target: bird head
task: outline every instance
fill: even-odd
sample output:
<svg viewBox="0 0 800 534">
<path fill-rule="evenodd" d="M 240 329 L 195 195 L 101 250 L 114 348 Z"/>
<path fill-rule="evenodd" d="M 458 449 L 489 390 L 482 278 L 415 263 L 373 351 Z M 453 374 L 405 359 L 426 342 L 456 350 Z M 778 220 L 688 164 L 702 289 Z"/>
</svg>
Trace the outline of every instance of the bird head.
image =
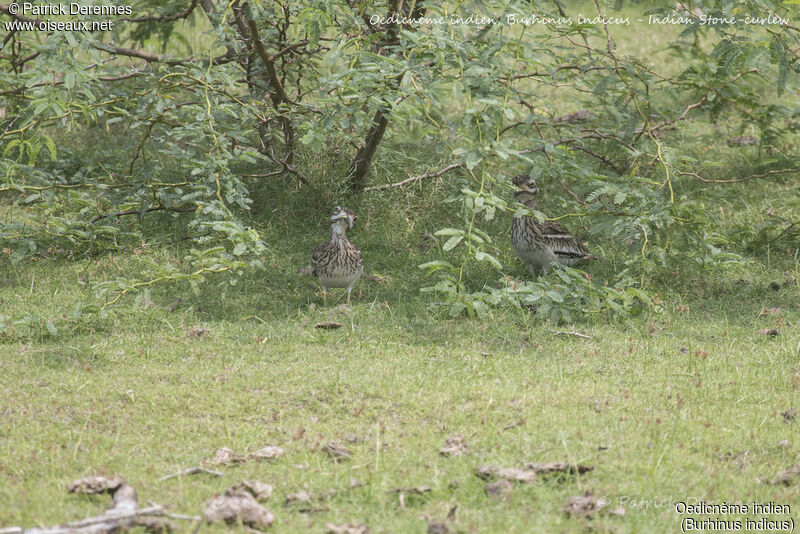
<svg viewBox="0 0 800 534">
<path fill-rule="evenodd" d="M 525 174 L 521 174 L 513 177 L 513 184 L 517 189 L 514 194 L 514 197 L 521 201 L 525 201 L 527 197 L 531 197 L 535 198 L 539 194 L 539 189 L 535 178 Z"/>
<path fill-rule="evenodd" d="M 341 225 L 343 229 L 352 229 L 355 221 L 357 218 L 356 214 L 351 210 L 345 207 L 337 206 L 332 215 L 330 221 L 332 225 Z"/>
</svg>

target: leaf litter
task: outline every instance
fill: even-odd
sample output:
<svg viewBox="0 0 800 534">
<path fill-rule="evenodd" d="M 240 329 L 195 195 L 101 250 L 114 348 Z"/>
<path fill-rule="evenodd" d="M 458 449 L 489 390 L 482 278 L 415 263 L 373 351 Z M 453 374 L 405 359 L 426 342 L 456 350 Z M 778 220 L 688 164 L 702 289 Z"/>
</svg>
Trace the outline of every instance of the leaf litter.
<svg viewBox="0 0 800 534">
<path fill-rule="evenodd" d="M 796 482 L 800 482 L 800 464 L 794 464 L 781 472 L 778 477 L 774 482 L 774 484 L 789 486 L 795 484 Z"/>
<path fill-rule="evenodd" d="M 276 446 L 266 446 L 258 450 L 245 455 L 235 454 L 229 447 L 221 447 L 215 453 L 214 457 L 204 461 L 211 465 L 234 465 L 252 460 L 272 460 L 281 458 L 285 455 L 285 451 L 282 447 Z"/>
<path fill-rule="evenodd" d="M 364 524 L 357 524 L 349 523 L 340 525 L 336 525 L 332 523 L 326 523 L 324 526 L 326 534 L 369 534 L 370 530 L 368 526 Z"/>
<path fill-rule="evenodd" d="M 272 492 L 271 486 L 258 482 L 242 482 L 227 489 L 224 493 L 216 495 L 207 502 L 203 516 L 207 523 L 223 521 L 228 524 L 233 524 L 239 522 L 253 529 L 260 530 L 268 528 L 274 521 L 274 515 L 258 501 L 266 500 Z"/>
<path fill-rule="evenodd" d="M 610 502 L 607 498 L 595 496 L 590 490 L 582 495 L 570 496 L 564 508 L 564 512 L 569 516 L 574 518 L 587 517 L 592 517 L 608 507 Z M 623 516 L 627 513 L 624 507 L 621 506 L 607 512 L 608 514 L 613 515 Z"/>
<path fill-rule="evenodd" d="M 107 493 L 112 497 L 112 505 L 100 514 L 78 521 L 51 527 L 38 527 L 26 529 L 19 527 L 3 530 L 23 534 L 89 534 L 114 533 L 134 527 L 142 527 L 150 531 L 168 532 L 175 530 L 175 526 L 163 516 L 167 515 L 163 506 L 155 504 L 144 508 L 139 507 L 137 491 L 118 475 L 109 476 L 95 475 L 74 481 L 67 486 L 68 492 L 80 495 L 89 495 Z M 178 518 L 191 520 L 196 518 L 181 516 L 170 516 Z"/>
<path fill-rule="evenodd" d="M 348 460 L 352 458 L 352 452 L 348 448 L 341 444 L 336 442 L 328 442 L 321 447 L 321 450 L 338 462 L 339 461 Z"/>
<path fill-rule="evenodd" d="M 467 452 L 467 446 L 463 437 L 459 436 L 447 437 L 444 445 L 439 452 L 441 456 L 451 456 L 455 457 L 463 455 Z"/>
<path fill-rule="evenodd" d="M 481 478 L 486 480 L 503 479 L 514 482 L 531 483 L 536 479 L 537 475 L 544 475 L 553 473 L 582 474 L 592 471 L 595 467 L 579 464 L 571 464 L 563 462 L 559 462 L 537 463 L 529 462 L 525 464 L 524 469 L 516 468 L 504 468 L 493 465 L 482 465 L 476 468 L 476 475 Z"/>
</svg>

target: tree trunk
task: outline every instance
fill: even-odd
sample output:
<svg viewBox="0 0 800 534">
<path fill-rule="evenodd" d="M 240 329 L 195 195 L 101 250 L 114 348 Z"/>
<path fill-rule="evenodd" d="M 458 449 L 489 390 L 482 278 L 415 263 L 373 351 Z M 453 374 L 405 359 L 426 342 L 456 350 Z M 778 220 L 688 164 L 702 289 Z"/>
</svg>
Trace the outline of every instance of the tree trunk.
<svg viewBox="0 0 800 534">
<path fill-rule="evenodd" d="M 363 144 L 358 150 L 350 165 L 347 181 L 347 188 L 354 193 L 361 193 L 368 186 L 368 173 L 371 163 L 387 127 L 391 110 L 387 103 L 376 111 L 371 125 L 365 136 Z M 426 11 L 423 0 L 399 0 L 390 0 L 387 18 L 395 16 L 414 18 L 418 18 L 424 15 Z M 385 30 L 384 38 L 373 44 L 373 51 L 378 54 L 383 55 L 389 54 L 388 48 L 399 44 L 398 32 L 399 26 L 391 23 Z M 402 75 L 387 82 L 393 91 L 399 85 L 402 78 Z M 376 31 L 369 21 L 364 15 L 368 27 Z"/>
<path fill-rule="evenodd" d="M 357 152 L 351 164 L 348 176 L 350 190 L 359 193 L 363 191 L 368 184 L 367 176 L 371 162 L 377 150 L 377 148 L 385 132 L 388 123 L 390 111 L 387 107 L 382 107 L 375 112 L 372 124 L 365 137 L 364 143 Z"/>
</svg>

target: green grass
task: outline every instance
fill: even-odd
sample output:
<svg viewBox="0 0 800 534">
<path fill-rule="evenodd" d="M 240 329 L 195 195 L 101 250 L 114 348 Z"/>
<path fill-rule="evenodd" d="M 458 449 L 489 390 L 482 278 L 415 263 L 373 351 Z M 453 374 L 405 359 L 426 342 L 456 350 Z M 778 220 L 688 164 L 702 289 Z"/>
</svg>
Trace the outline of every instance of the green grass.
<svg viewBox="0 0 800 534">
<path fill-rule="evenodd" d="M 675 532 L 681 520 L 671 503 L 685 499 L 798 504 L 797 488 L 768 484 L 797 459 L 798 421 L 784 422 L 783 412 L 797 407 L 800 384 L 800 293 L 788 258 L 769 265 L 761 258 L 718 277 L 698 277 L 661 292 L 661 304 L 646 314 L 619 322 L 595 321 L 571 325 L 591 340 L 553 334 L 572 328 L 534 322 L 527 311 L 499 311 L 485 320 L 447 320 L 430 308 L 418 288 L 425 283 L 415 266 L 434 254 L 418 235 L 440 221 L 418 223 L 399 212 L 381 218 L 384 199 L 364 200 L 352 239 L 363 247 L 369 270 L 388 276 L 387 283 L 359 282 L 351 308 L 342 307 L 343 293 L 323 308 L 314 280 L 294 273 L 326 230 L 314 220 L 300 223 L 307 206 L 265 218 L 261 230 L 273 245 L 263 273 L 253 273 L 225 292 L 209 284 L 198 296 L 181 287 L 155 287 L 147 295 L 130 298 L 117 314 L 74 332 L 0 346 L 0 525 L 49 525 L 82 518 L 104 509 L 107 500 L 68 495 L 64 484 L 91 473 L 121 474 L 138 490 L 141 502 L 156 501 L 175 513 L 199 514 L 207 498 L 238 481 L 256 479 L 276 486 L 268 507 L 276 516 L 275 532 L 322 531 L 324 523 L 364 522 L 375 532 L 424 532 L 424 515 L 442 521 L 452 505 L 459 505 L 453 529 L 468 532 L 581 532 L 590 527 L 609 532 Z M 145 249 L 71 261 L 49 259 L 14 267 L 4 258 L 0 300 L 4 313 L 30 312 L 47 316 L 91 298 L 90 283 L 120 270 L 145 276 L 149 262 L 176 260 L 185 252 L 176 246 L 155 243 Z M 489 498 L 473 469 L 484 463 L 520 467 L 527 461 L 572 461 L 597 466 L 593 472 L 577 477 L 542 479 L 530 485 L 517 485 L 508 499 Z M 223 477 L 196 476 L 158 481 L 160 477 L 200 463 L 223 445 L 244 454 L 269 444 L 287 449 L 282 460 L 228 467 Z M 589 490 L 627 508 L 626 517 L 569 518 L 561 511 L 568 497 Z M 309 515 L 284 502 L 286 494 L 301 491 L 340 490 L 335 496 L 312 506 L 326 510 Z M 470 453 L 457 459 L 437 454 L 448 436 L 464 435 Z M 333 439 L 353 450 L 353 460 L 336 464 L 319 447 Z M 401 506 L 392 488 L 427 485 L 432 491 Z M 313 325 L 330 319 L 344 324 L 340 330 L 318 330 Z M 193 326 L 210 330 L 200 339 L 188 335 Z M 779 328 L 778 337 L 759 334 L 759 329 Z M 777 315 L 762 314 L 763 308 L 781 308 Z M 350 490 L 351 478 L 363 485 Z"/>
<path fill-rule="evenodd" d="M 427 517 L 440 521 L 458 504 L 454 532 L 677 532 L 681 523 L 674 502 L 772 502 L 792 505 L 792 519 L 800 520 L 798 487 L 771 484 L 782 470 L 800 461 L 800 420 L 782 414 L 800 408 L 800 298 L 797 235 L 759 229 L 775 216 L 797 218 L 796 186 L 787 175 L 734 185 L 705 185 L 689 177 L 675 178 L 675 191 L 707 204 L 714 230 L 723 234 L 744 262 L 721 272 L 684 268 L 644 282 L 659 300 L 641 315 L 616 320 L 601 316 L 558 327 L 535 320 L 529 310 L 494 310 L 484 319 L 448 319 L 418 290 L 429 283 L 417 265 L 440 257 L 441 243 L 425 238 L 440 228 L 458 225 L 457 206 L 440 202 L 451 192 L 452 175 L 346 202 L 360 214 L 351 239 L 363 249 L 368 271 L 387 277 L 385 283 L 361 280 L 348 309 L 339 290 L 325 308 L 314 279 L 296 274 L 328 232 L 325 221 L 331 207 L 341 201 L 340 176 L 348 161 L 349 147 L 338 154 L 296 163 L 314 177 L 312 188 L 269 182 L 254 190 L 254 211 L 249 221 L 266 241 L 265 271 L 247 273 L 234 287 L 211 279 L 196 295 L 185 285 L 158 286 L 124 300 L 114 313 L 68 330 L 69 320 L 58 321 L 58 336 L 50 336 L 45 324 L 18 325 L 0 338 L 0 527 L 60 524 L 96 514 L 107 506 L 107 499 L 68 495 L 65 484 L 89 474 L 121 474 L 137 489 L 141 502 L 155 501 L 175 513 L 199 515 L 209 497 L 242 480 L 260 480 L 276 488 L 267 506 L 276 516 L 273 532 L 324 531 L 324 523 L 367 523 L 373 532 L 425 532 Z M 127 242 L 117 251 L 73 257 L 52 250 L 15 265 L 0 251 L 0 316 L 59 317 L 94 297 L 92 284 L 121 274 L 146 280 L 152 264 L 178 263 L 186 254 L 187 227 L 154 214 L 142 223 L 148 246 Z M 727 179 L 756 174 L 757 147 L 729 148 L 723 140 L 739 133 L 740 118 L 730 116 L 716 124 L 685 122 L 668 140 L 693 158 L 727 162 L 706 176 Z M 374 184 L 392 182 L 436 168 L 438 151 L 402 107 L 393 119 L 375 163 Z M 592 472 L 516 485 L 508 498 L 489 497 L 474 469 L 484 463 L 516 468 L 537 461 L 565 461 L 596 466 Z M 287 455 L 277 461 L 226 467 L 221 478 L 200 475 L 159 481 L 161 477 L 201 463 L 224 445 L 243 455 L 267 445 L 284 446 Z M 570 518 L 562 511 L 568 497 L 590 491 L 628 509 L 625 517 Z M 621 41 L 620 53 L 658 60 L 675 29 L 655 25 L 644 39 L 626 39 L 623 28 L 610 28 Z M 528 278 L 508 243 L 509 213 L 481 226 L 493 237 L 492 251 L 513 277 Z M 610 242 L 592 244 L 606 258 L 586 267 L 596 281 L 613 278 L 631 252 Z M 119 149 L 105 134 L 91 129 L 70 147 L 78 168 L 82 152 Z M 323 510 L 309 515 L 284 500 L 287 493 L 338 491 L 311 506 Z M 469 453 L 455 459 L 438 455 L 446 437 L 464 436 Z M 327 441 L 340 441 L 354 452 L 351 460 L 335 464 L 320 448 Z M 472 289 L 497 284 L 498 272 L 479 268 L 466 273 Z M 401 503 L 392 489 L 425 485 L 432 491 Z M 549 183 L 543 209 L 556 214 L 560 186 Z M 210 37 L 185 32 L 195 54 Z M 344 324 L 340 330 L 319 330 L 314 324 L 332 320 Z M 17 209 L 2 204 L 0 218 L 13 221 Z M 796 138 L 781 140 L 783 153 L 794 153 Z M 491 169 L 507 177 L 525 169 Z M 189 336 L 193 327 L 209 330 L 203 337 Z M 575 329 L 591 339 L 557 334 Z M 178 56 L 188 52 L 178 43 L 169 51 Z M 773 88 L 765 87 L 764 102 L 775 98 Z M 667 74 L 681 64 L 658 65 Z M 778 337 L 760 333 L 777 327 Z M 703 133 L 708 144 L 694 142 Z"/>
</svg>

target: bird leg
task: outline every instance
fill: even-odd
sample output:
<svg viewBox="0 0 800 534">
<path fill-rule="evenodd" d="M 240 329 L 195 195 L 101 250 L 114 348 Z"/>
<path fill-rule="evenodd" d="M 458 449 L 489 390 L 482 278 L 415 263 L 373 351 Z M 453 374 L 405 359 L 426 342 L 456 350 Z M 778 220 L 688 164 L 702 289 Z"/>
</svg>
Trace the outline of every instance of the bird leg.
<svg viewBox="0 0 800 534">
<path fill-rule="evenodd" d="M 350 301 L 351 295 L 352 287 L 348 287 L 347 290 L 347 303 L 348 307 L 350 305 Z"/>
<path fill-rule="evenodd" d="M 327 289 L 324 285 L 322 289 L 323 293 L 323 296 L 324 306 L 327 306 Z"/>
</svg>

